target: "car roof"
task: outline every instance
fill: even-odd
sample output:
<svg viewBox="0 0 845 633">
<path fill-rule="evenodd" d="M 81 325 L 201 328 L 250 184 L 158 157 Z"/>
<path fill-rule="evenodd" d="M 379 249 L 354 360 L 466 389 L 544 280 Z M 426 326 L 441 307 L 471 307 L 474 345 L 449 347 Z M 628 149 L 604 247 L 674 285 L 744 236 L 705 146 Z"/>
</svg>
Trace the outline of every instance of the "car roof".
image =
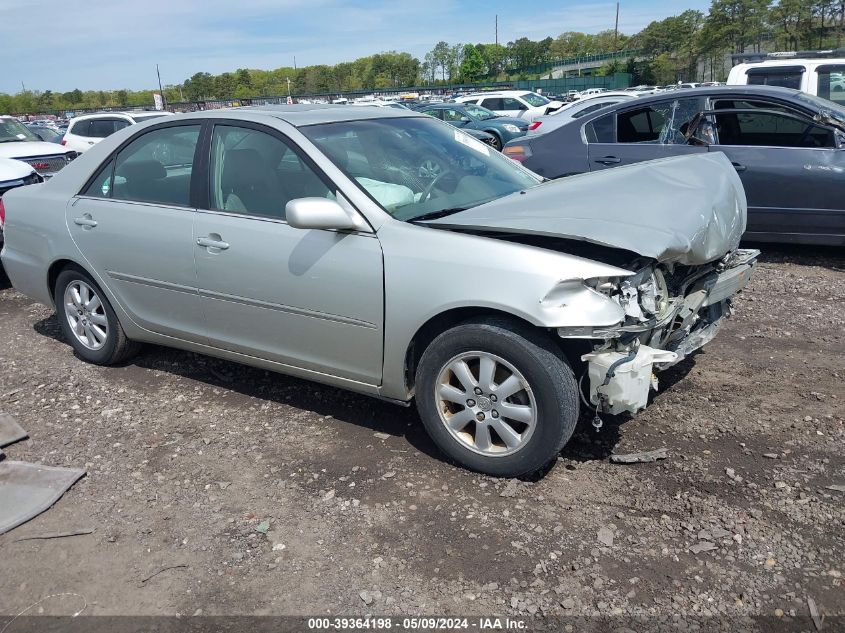
<svg viewBox="0 0 845 633">
<path fill-rule="evenodd" d="M 794 100 L 795 96 L 802 93 L 798 90 L 774 86 L 754 85 L 734 85 L 732 86 L 716 86 L 685 88 L 675 91 L 670 91 L 641 96 L 637 99 L 636 103 L 642 103 L 646 104 L 655 101 L 662 101 L 668 99 L 715 96 L 759 96 L 778 97 L 784 99 Z"/>
<path fill-rule="evenodd" d="M 845 58 L 812 58 L 790 57 L 786 57 L 778 59 L 771 59 L 748 62 L 743 62 L 734 66 L 734 68 L 739 67 L 745 68 L 762 67 L 776 67 L 802 65 L 827 65 L 831 64 L 838 65 L 845 64 Z"/>
<path fill-rule="evenodd" d="M 496 91 L 489 91 L 467 94 L 469 95 L 464 95 L 460 98 L 470 98 L 494 96 L 518 96 L 534 92 L 529 90 L 498 90 Z"/>
<path fill-rule="evenodd" d="M 91 118 L 100 118 L 118 116 L 132 117 L 136 116 L 160 114 L 168 114 L 170 113 L 155 111 L 139 111 L 135 112 L 117 111 L 111 112 L 102 112 L 82 114 L 71 119 L 72 120 L 79 120 Z"/>
<path fill-rule="evenodd" d="M 189 113 L 193 116 L 199 115 L 212 118 L 223 117 L 237 118 L 237 113 L 248 113 L 268 116 L 282 120 L 296 127 L 318 124 L 362 120 L 393 118 L 426 117 L 421 113 L 408 109 L 375 107 L 369 108 L 349 105 L 329 104 L 296 104 L 294 105 L 273 105 L 247 106 L 225 110 L 208 111 L 201 113 Z"/>
</svg>

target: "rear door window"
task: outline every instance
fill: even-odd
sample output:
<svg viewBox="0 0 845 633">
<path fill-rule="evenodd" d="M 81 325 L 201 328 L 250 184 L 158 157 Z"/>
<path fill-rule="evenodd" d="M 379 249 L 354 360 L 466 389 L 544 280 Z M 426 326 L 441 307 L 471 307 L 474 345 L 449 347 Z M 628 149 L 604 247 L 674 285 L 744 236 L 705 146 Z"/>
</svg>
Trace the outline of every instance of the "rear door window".
<svg viewBox="0 0 845 633">
<path fill-rule="evenodd" d="M 495 111 L 508 109 L 503 106 L 503 98 L 486 98 L 481 101 L 480 105 L 490 110 Z"/>
<path fill-rule="evenodd" d="M 699 99 L 675 99 L 670 101 L 655 102 L 650 105 L 620 113 L 617 117 L 617 143 L 665 143 L 670 144 L 677 143 L 681 144 L 685 142 L 684 135 L 692 118 L 703 108 Z"/>
<path fill-rule="evenodd" d="M 157 129 L 143 134 L 135 139 L 116 156 L 112 193 L 114 199 L 164 204 L 176 206 L 190 206 L 190 187 L 194 157 L 201 125 L 183 125 Z"/>
<path fill-rule="evenodd" d="M 90 120 L 83 120 L 75 122 L 68 131 L 68 133 L 76 135 L 85 137 L 89 136 Z"/>
<path fill-rule="evenodd" d="M 802 81 L 803 74 L 806 69 L 802 66 L 792 66 L 788 67 L 764 67 L 752 68 L 747 71 L 748 85 L 763 85 L 776 86 L 800 90 Z"/>
</svg>

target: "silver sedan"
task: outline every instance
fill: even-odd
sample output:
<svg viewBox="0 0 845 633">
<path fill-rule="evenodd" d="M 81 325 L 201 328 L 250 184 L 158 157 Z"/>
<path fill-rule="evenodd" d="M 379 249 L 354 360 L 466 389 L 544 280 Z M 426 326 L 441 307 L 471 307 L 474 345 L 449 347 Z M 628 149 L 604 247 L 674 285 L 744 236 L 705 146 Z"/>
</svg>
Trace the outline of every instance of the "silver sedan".
<svg viewBox="0 0 845 633">
<path fill-rule="evenodd" d="M 730 300 L 748 281 L 758 253 L 736 249 L 745 227 L 746 202 L 738 177 L 724 156 L 704 155 L 660 161 L 549 183 L 455 128 L 413 111 L 310 105 L 240 109 L 180 115 L 126 128 L 93 147 L 47 183 L 14 190 L 4 196 L 6 241 L 1 260 L 15 288 L 56 309 L 65 336 L 81 359 L 103 365 L 124 362 L 144 341 L 200 352 L 406 404 L 415 399 L 424 426 L 446 455 L 468 468 L 500 476 L 521 476 L 547 466 L 573 434 L 582 400 L 592 418 L 641 410 L 656 384 L 652 372 L 675 363 L 708 342 L 730 310 Z"/>
</svg>

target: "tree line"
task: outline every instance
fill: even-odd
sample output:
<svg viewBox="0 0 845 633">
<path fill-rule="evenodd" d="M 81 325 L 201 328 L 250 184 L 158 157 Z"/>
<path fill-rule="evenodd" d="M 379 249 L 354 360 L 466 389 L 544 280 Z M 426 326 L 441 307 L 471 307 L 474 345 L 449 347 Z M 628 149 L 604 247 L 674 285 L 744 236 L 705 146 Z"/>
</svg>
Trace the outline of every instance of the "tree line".
<svg viewBox="0 0 845 633">
<path fill-rule="evenodd" d="M 753 51 L 790 51 L 841 46 L 845 32 L 845 0 L 713 0 L 708 13 L 690 9 L 649 24 L 633 36 L 608 30 L 593 34 L 571 31 L 537 41 L 522 37 L 506 44 L 438 42 L 421 60 L 406 52 L 388 51 L 337 64 L 278 68 L 273 70 L 241 69 L 216 75 L 199 71 L 179 84 L 165 86 L 164 93 L 168 103 L 293 94 L 342 93 L 414 86 L 541 78 L 535 67 L 559 60 L 628 50 L 639 50 L 638 58 L 627 63 L 609 62 L 599 73 L 631 72 L 635 83 L 668 83 L 680 80 L 724 79 L 726 54 Z M 111 107 L 152 105 L 154 90 L 76 91 L 64 92 L 23 90 L 13 95 L 0 93 L 0 112 L 38 112 Z"/>
</svg>

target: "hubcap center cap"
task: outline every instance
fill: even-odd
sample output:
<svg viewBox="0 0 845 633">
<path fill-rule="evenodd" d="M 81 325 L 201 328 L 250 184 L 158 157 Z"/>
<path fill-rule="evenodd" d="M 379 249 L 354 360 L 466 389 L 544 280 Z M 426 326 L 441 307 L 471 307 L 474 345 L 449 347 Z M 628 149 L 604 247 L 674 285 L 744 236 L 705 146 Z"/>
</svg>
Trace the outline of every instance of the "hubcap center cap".
<svg viewBox="0 0 845 633">
<path fill-rule="evenodd" d="M 488 397 L 484 396 L 477 396 L 477 405 L 480 410 L 484 412 L 489 412 L 492 408 L 492 402 Z"/>
</svg>

